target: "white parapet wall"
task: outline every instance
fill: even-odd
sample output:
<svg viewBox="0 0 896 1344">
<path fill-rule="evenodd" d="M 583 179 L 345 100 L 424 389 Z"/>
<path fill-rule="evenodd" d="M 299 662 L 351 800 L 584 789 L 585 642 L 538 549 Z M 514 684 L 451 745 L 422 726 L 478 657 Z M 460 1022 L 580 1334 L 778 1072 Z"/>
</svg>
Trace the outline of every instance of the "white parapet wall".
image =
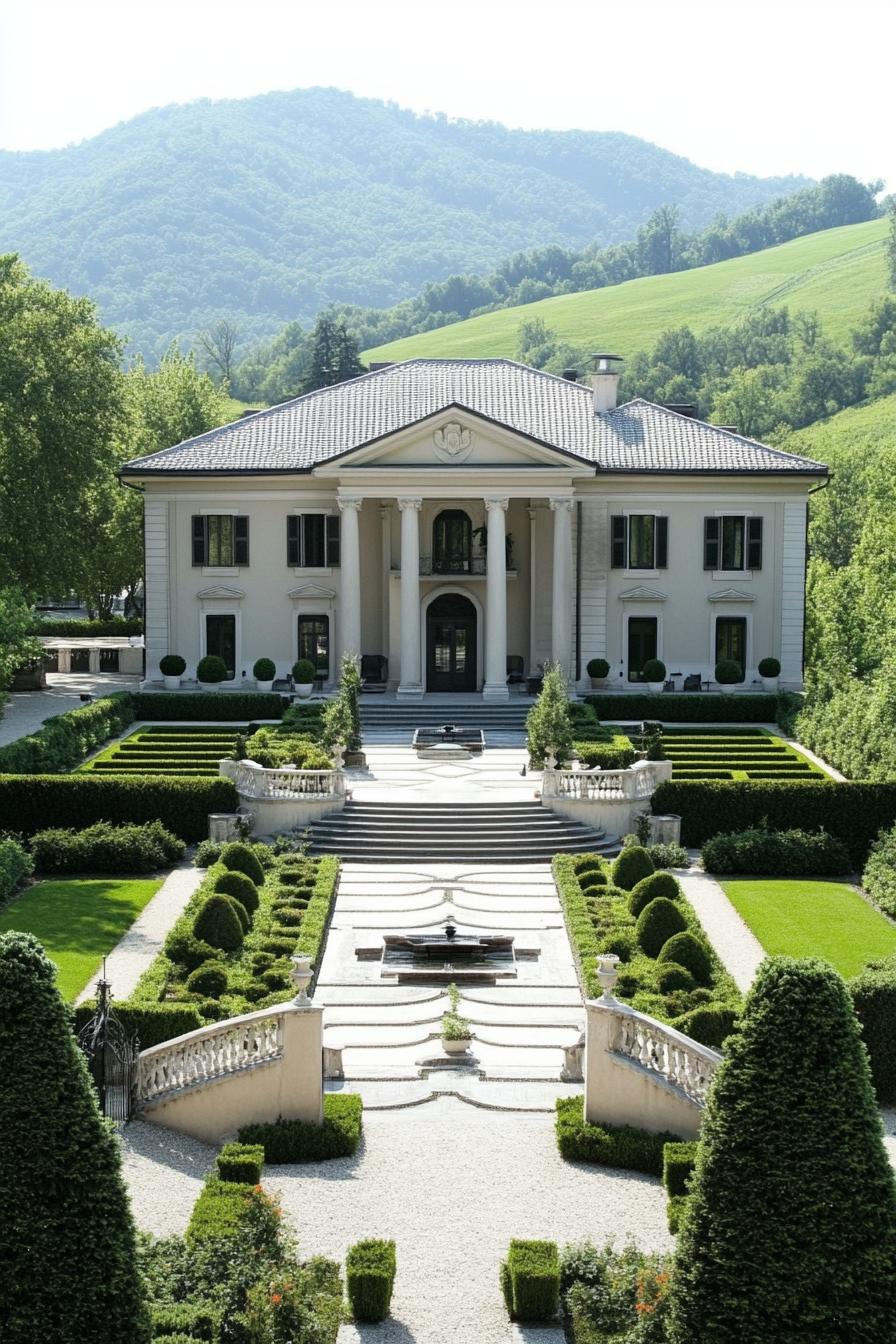
<svg viewBox="0 0 896 1344">
<path fill-rule="evenodd" d="M 143 1051 L 139 1056 L 136 1109 L 142 1118 L 215 1145 L 247 1124 L 286 1118 L 321 1124 L 323 1119 L 323 1009 L 310 1003 L 288 1003 L 219 1022 Z"/>
<path fill-rule="evenodd" d="M 597 1124 L 630 1125 L 656 1133 L 670 1131 L 687 1140 L 698 1137 L 709 1086 L 723 1056 L 664 1024 L 605 995 L 600 999 L 586 1002 L 585 1081 L 585 1120 Z"/>
<path fill-rule="evenodd" d="M 345 776 L 341 768 L 322 770 L 301 770 L 290 767 L 268 769 L 251 760 L 221 759 L 218 773 L 233 780 L 240 802 L 240 810 L 252 815 L 252 834 L 264 836 L 305 827 L 343 808 L 346 800 Z"/>
<path fill-rule="evenodd" d="M 672 777 L 672 761 L 638 761 L 626 769 L 560 769 L 547 767 L 543 770 L 541 797 L 542 805 L 570 819 L 619 836 L 634 830 L 637 814 L 650 810 L 650 800 L 658 785 Z"/>
</svg>

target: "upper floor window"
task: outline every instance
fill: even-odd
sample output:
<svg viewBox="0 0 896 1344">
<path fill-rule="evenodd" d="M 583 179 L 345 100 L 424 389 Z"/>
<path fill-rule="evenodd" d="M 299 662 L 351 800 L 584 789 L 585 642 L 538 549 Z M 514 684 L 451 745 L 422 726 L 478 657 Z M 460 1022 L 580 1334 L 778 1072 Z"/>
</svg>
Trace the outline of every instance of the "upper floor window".
<svg viewBox="0 0 896 1344">
<path fill-rule="evenodd" d="M 212 568 L 244 566 L 249 564 L 249 520 L 247 516 L 227 514 L 205 514 L 192 516 L 192 565 Z"/>
<path fill-rule="evenodd" d="M 762 520 L 761 516 L 727 514 L 719 516 L 706 517 L 704 521 L 704 569 L 715 571 L 748 571 L 762 569 Z"/>
<path fill-rule="evenodd" d="M 611 567 L 633 570 L 652 570 L 667 568 L 668 530 L 668 519 L 665 515 L 645 514 L 614 515 L 611 520 Z"/>
<path fill-rule="evenodd" d="M 338 567 L 340 563 L 340 518 L 338 514 L 310 514 L 292 514 L 287 516 L 287 564 L 294 568 L 323 568 Z"/>
<path fill-rule="evenodd" d="M 471 571 L 472 551 L 472 529 L 470 517 L 463 510 L 444 510 L 436 516 L 433 525 L 433 573 L 467 573 Z"/>
</svg>

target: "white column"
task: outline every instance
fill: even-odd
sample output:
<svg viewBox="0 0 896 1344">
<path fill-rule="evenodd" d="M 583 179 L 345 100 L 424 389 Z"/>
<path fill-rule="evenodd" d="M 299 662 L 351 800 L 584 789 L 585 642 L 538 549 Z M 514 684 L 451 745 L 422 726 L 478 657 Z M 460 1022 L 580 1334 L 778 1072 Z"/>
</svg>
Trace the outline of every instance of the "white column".
<svg viewBox="0 0 896 1344">
<path fill-rule="evenodd" d="M 379 652 L 388 659 L 390 652 L 390 608 L 391 586 L 391 527 L 392 511 L 388 505 L 380 505 L 381 535 L 381 586 L 382 596 L 381 619 L 381 646 Z"/>
<path fill-rule="evenodd" d="M 554 517 L 552 599 L 552 629 L 551 654 L 552 660 L 560 665 L 568 680 L 571 669 L 571 651 L 572 629 L 571 615 L 572 597 L 572 520 L 573 498 L 550 498 L 549 503 Z"/>
<path fill-rule="evenodd" d="M 401 622 L 400 639 L 401 658 L 400 679 L 397 694 L 401 699 L 422 700 L 419 574 L 420 557 L 419 534 L 419 513 L 422 502 L 421 498 L 399 498 L 397 502 L 401 513 L 401 590 L 400 613 Z"/>
<path fill-rule="evenodd" d="M 507 587 L 506 566 L 505 513 L 509 502 L 507 498 L 486 498 L 487 522 L 487 561 L 485 639 L 485 681 L 482 698 L 487 701 L 505 701 L 510 697 L 506 679 L 507 635 L 506 592 Z"/>
<path fill-rule="evenodd" d="M 537 512 L 535 508 L 529 507 L 527 511 L 529 520 L 529 653 L 527 675 L 532 678 L 536 675 L 537 653 Z"/>
<path fill-rule="evenodd" d="M 341 571 L 340 590 L 340 630 L 339 647 L 342 655 L 349 654 L 360 657 L 361 651 L 361 598 L 359 516 L 363 500 L 359 499 L 341 499 L 337 500 L 341 513 L 340 552 Z"/>
</svg>

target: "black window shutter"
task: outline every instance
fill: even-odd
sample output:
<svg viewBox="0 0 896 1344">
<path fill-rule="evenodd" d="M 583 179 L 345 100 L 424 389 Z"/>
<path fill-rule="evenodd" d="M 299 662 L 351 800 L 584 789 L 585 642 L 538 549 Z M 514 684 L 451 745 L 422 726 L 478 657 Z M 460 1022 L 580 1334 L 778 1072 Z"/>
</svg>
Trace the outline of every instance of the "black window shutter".
<svg viewBox="0 0 896 1344">
<path fill-rule="evenodd" d="M 663 569 L 667 567 L 668 534 L 668 518 L 664 516 L 657 516 L 655 520 L 655 558 L 656 568 Z"/>
<path fill-rule="evenodd" d="M 296 514 L 287 515 L 287 565 L 296 568 L 300 567 L 300 548 L 301 516 Z"/>
<path fill-rule="evenodd" d="M 704 521 L 704 570 L 719 570 L 720 519 L 716 517 L 706 517 Z"/>
<path fill-rule="evenodd" d="M 235 516 L 234 521 L 234 565 L 239 566 L 249 565 L 249 520 L 247 516 Z"/>
<path fill-rule="evenodd" d="M 623 514 L 611 517 L 611 568 L 626 568 L 626 518 Z"/>
<path fill-rule="evenodd" d="M 747 522 L 747 557 L 746 568 L 750 570 L 760 570 L 762 566 L 762 517 L 748 517 Z"/>
<path fill-rule="evenodd" d="M 330 567 L 340 567 L 340 515 L 326 515 L 326 564 Z"/>
<path fill-rule="evenodd" d="M 192 566 L 203 566 L 206 561 L 206 537 L 205 516 L 195 514 L 192 518 Z"/>
</svg>

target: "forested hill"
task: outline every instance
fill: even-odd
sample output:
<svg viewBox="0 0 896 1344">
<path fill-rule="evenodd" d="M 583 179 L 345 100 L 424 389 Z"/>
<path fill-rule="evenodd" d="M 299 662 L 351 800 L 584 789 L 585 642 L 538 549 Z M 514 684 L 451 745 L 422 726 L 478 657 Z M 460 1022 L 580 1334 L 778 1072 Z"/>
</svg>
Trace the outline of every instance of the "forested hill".
<svg viewBox="0 0 896 1344">
<path fill-rule="evenodd" d="M 307 320 L 332 301 L 386 307 L 455 272 L 486 272 L 514 251 L 552 244 L 570 246 L 628 240 L 660 204 L 679 205 L 682 226 L 698 229 L 720 212 L 733 215 L 804 185 L 806 178 L 767 179 L 714 173 L 637 138 L 617 133 L 522 131 L 496 125 L 426 117 L 331 89 L 310 89 L 224 102 L 205 101 L 153 110 L 80 144 L 51 152 L 0 153 L 0 251 L 17 251 L 36 274 L 98 301 L 102 320 L 129 336 L 133 347 L 155 356 L 176 336 L 191 341 L 212 316 L 228 315 L 240 321 L 245 343 L 275 331 L 285 320 Z"/>
</svg>

